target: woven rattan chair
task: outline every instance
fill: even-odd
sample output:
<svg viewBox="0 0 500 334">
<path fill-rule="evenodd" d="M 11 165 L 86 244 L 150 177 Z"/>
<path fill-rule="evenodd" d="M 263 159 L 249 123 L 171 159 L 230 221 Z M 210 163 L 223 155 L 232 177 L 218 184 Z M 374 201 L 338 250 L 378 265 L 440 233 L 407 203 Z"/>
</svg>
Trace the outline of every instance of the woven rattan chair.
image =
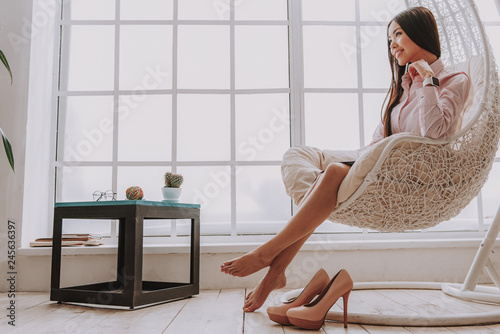
<svg viewBox="0 0 500 334">
<path fill-rule="evenodd" d="M 473 100 L 463 116 L 462 130 L 451 138 L 433 139 L 402 133 L 391 136 L 373 167 L 361 185 L 349 199 L 341 204 L 330 216 L 330 220 L 353 226 L 381 231 L 399 231 L 429 228 L 455 216 L 476 197 L 486 180 L 497 152 L 500 132 L 499 87 L 497 69 L 484 30 L 473 1 L 461 0 L 415 0 L 409 2 L 412 6 L 421 5 L 430 9 L 434 14 L 438 23 L 442 47 L 442 59 L 446 66 L 456 66 L 468 73 L 473 83 Z"/>
</svg>

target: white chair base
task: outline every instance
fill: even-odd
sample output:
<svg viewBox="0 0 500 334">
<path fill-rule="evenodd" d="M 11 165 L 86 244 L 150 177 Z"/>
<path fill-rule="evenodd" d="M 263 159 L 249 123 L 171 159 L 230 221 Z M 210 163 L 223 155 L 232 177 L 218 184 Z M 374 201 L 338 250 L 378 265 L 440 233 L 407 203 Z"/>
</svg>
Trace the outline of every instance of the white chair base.
<svg viewBox="0 0 500 334">
<path fill-rule="evenodd" d="M 455 284 L 443 285 L 442 289 L 446 294 L 462 299 L 466 300 L 482 302 L 498 304 L 500 309 L 500 289 L 495 287 L 481 286 L 476 286 L 476 290 L 472 291 L 463 290 L 463 285 Z"/>
<path fill-rule="evenodd" d="M 496 323 L 500 323 L 500 305 L 497 311 L 493 312 L 475 313 L 467 313 L 444 315 L 434 315 L 424 312 L 420 314 L 379 314 L 361 313 L 349 312 L 348 317 L 349 323 L 357 324 L 395 326 L 433 327 L 440 326 L 453 326 L 480 325 Z M 363 282 L 361 283 L 355 283 L 353 290 L 395 289 L 409 289 L 414 290 L 418 289 L 427 290 L 440 290 L 445 287 L 449 287 L 452 284 L 436 282 Z M 343 312 L 339 311 L 329 311 L 326 317 L 326 321 L 332 321 L 343 322 Z M 292 298 L 300 293 L 303 289 L 297 289 L 285 293 L 282 297 L 283 301 Z M 477 286 L 477 290 L 482 293 L 483 289 L 500 290 L 494 287 Z"/>
<path fill-rule="evenodd" d="M 483 241 L 480 246 L 463 285 L 452 284 L 444 285 L 442 289 L 445 293 L 458 298 L 474 301 L 485 302 L 500 304 L 500 277 L 495 270 L 490 257 L 492 253 L 494 244 L 500 232 L 500 205 L 497 213 Z M 483 269 L 487 272 L 497 287 L 486 287 L 476 286 Z"/>
</svg>

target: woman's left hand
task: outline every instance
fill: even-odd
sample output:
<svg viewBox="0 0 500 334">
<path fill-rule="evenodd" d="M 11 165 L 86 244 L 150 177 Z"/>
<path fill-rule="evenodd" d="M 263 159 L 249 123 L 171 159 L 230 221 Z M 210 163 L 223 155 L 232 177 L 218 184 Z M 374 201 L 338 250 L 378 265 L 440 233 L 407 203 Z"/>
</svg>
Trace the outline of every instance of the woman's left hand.
<svg viewBox="0 0 500 334">
<path fill-rule="evenodd" d="M 423 80 L 435 75 L 430 66 L 426 61 L 421 59 L 413 63 L 411 63 L 408 70 L 412 79 L 413 80 L 417 75 L 421 76 Z"/>
</svg>

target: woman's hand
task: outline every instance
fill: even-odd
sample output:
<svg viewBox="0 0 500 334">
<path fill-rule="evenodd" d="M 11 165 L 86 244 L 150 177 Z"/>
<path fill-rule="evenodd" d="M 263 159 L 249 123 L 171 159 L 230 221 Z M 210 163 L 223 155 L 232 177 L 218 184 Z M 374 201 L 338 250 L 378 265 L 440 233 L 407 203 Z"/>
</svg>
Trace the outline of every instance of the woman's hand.
<svg viewBox="0 0 500 334">
<path fill-rule="evenodd" d="M 419 74 L 422 78 L 424 80 L 435 75 L 430 66 L 426 61 L 422 59 L 410 64 L 408 71 L 409 72 L 412 79 L 413 80 Z"/>
</svg>

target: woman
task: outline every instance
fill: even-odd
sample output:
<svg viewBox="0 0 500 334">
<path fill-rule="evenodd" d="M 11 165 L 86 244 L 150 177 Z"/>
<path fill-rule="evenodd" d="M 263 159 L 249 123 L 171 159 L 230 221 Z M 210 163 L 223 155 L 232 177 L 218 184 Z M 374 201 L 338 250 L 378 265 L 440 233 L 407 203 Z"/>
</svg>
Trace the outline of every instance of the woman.
<svg viewBox="0 0 500 334">
<path fill-rule="evenodd" d="M 458 131 L 461 125 L 461 114 L 466 103 L 471 85 L 466 73 L 450 72 L 445 69 L 440 58 L 441 54 L 437 25 L 432 13 L 424 7 L 414 7 L 400 13 L 390 22 L 387 29 L 389 62 L 393 76 L 381 122 L 374 134 L 371 145 L 395 133 L 408 132 L 430 138 L 441 138 L 450 136 Z M 319 225 L 325 221 L 337 205 L 337 194 L 340 186 L 350 169 L 350 163 L 331 163 L 326 166 L 317 166 L 318 170 L 314 178 L 309 177 L 308 183 L 309 189 L 297 192 L 290 189 L 286 180 L 287 190 L 299 205 L 299 210 L 279 233 L 269 241 L 243 256 L 226 262 L 221 265 L 221 272 L 240 277 L 249 275 L 269 266 L 267 274 L 247 296 L 245 301 L 244 310 L 250 312 L 262 306 L 271 291 L 275 289 L 283 288 L 286 284 L 285 270 L 305 242 Z M 287 155 L 304 148 L 290 148 L 284 158 L 286 164 Z M 302 178 L 293 182 L 304 183 Z"/>
</svg>

